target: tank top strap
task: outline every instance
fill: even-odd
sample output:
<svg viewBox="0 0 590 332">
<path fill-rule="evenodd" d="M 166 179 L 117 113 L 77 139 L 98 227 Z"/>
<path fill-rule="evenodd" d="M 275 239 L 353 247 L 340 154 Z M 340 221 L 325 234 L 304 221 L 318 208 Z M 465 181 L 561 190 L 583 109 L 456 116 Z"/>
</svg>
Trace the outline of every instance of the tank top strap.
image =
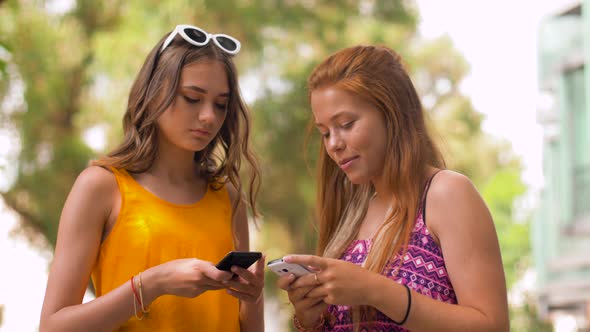
<svg viewBox="0 0 590 332">
<path fill-rule="evenodd" d="M 427 181 L 424 189 L 423 194 L 421 199 L 420 210 L 422 214 L 422 218 L 425 225 L 426 223 L 426 207 L 427 195 L 430 188 L 431 183 L 434 178 L 441 170 L 438 170 L 430 176 Z"/>
<path fill-rule="evenodd" d="M 128 193 L 130 189 L 130 186 L 134 185 L 132 180 L 133 180 L 127 171 L 123 169 L 119 169 L 112 166 L 109 166 L 109 168 L 112 172 L 114 175 L 117 182 L 118 187 L 123 200 L 125 200 L 126 193 Z"/>
</svg>

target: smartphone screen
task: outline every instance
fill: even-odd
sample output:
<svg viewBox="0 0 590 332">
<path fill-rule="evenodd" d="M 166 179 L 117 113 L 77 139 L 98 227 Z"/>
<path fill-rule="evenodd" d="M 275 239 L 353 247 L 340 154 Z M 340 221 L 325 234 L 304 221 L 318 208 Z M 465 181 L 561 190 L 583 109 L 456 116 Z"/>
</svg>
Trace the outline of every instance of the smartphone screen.
<svg viewBox="0 0 590 332">
<path fill-rule="evenodd" d="M 248 252 L 230 251 L 216 266 L 219 270 L 230 271 L 232 266 L 238 266 L 246 269 L 252 265 L 255 262 L 262 257 L 262 252 Z"/>
</svg>

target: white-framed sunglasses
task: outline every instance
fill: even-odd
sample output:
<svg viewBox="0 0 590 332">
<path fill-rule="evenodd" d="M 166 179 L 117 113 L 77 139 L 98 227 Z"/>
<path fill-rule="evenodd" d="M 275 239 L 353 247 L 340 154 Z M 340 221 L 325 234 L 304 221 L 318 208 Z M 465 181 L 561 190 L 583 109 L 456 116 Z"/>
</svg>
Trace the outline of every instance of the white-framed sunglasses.
<svg viewBox="0 0 590 332">
<path fill-rule="evenodd" d="M 178 33 L 185 40 L 191 44 L 197 46 L 203 46 L 207 44 L 213 39 L 214 44 L 226 53 L 234 55 L 240 51 L 241 43 L 233 37 L 223 34 L 212 34 L 208 33 L 202 29 L 191 25 L 177 25 L 164 42 L 162 47 L 160 53 L 164 51 L 171 43 Z"/>
</svg>

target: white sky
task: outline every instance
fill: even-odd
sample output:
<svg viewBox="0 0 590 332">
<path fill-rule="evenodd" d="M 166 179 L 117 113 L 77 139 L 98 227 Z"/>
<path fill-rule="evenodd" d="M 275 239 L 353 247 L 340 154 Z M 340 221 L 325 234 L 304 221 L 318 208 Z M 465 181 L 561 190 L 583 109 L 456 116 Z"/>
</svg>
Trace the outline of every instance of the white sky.
<svg viewBox="0 0 590 332">
<path fill-rule="evenodd" d="M 484 129 L 491 134 L 505 138 L 512 142 L 516 154 L 522 156 L 525 168 L 523 179 L 534 189 L 539 189 L 542 184 L 542 131 L 536 120 L 537 71 L 536 66 L 536 35 L 540 19 L 548 13 L 555 13 L 576 3 L 570 0 L 506 0 L 484 1 L 456 0 L 417 0 L 421 17 L 420 30 L 425 37 L 433 37 L 446 33 L 451 37 L 455 45 L 463 54 L 471 66 L 471 74 L 465 79 L 462 89 L 471 98 L 476 109 L 486 115 Z"/>
<path fill-rule="evenodd" d="M 516 153 L 522 156 L 526 167 L 524 177 L 527 183 L 537 190 L 542 182 L 542 132 L 536 121 L 536 33 L 539 21 L 543 15 L 566 7 L 574 2 L 569 0 L 505 0 L 485 1 L 463 0 L 417 0 L 422 18 L 421 33 L 427 37 L 435 37 L 441 34 L 448 34 L 471 65 L 471 73 L 462 86 L 464 92 L 470 96 L 477 110 L 486 114 L 485 130 L 494 135 L 506 138 L 512 142 Z M 15 224 L 14 217 L 3 211 L 4 207 L 0 202 L 0 264 L 3 268 L 0 274 L 0 304 L 5 306 L 3 324 L 0 328 L 0 332 L 17 331 L 36 331 L 47 277 L 48 253 L 40 254 L 21 239 L 10 239 L 8 234 Z"/>
</svg>

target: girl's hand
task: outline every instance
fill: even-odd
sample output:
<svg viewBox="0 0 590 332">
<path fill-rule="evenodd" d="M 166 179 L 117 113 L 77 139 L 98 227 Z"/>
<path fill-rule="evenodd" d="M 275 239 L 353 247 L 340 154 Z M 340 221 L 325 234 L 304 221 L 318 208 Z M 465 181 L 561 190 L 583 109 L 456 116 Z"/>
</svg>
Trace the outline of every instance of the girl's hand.
<svg viewBox="0 0 590 332">
<path fill-rule="evenodd" d="M 336 259 L 326 258 L 310 255 L 292 255 L 284 258 L 285 262 L 300 264 L 304 266 L 308 266 L 318 271 L 301 277 L 291 284 L 291 288 L 297 290 L 303 289 L 308 291 L 305 296 L 309 299 L 320 299 L 329 304 L 353 306 L 370 304 L 370 291 L 374 278 L 378 275 L 352 263 Z"/>
<path fill-rule="evenodd" d="M 278 283 L 279 288 L 287 291 L 290 302 L 292 303 L 295 309 L 295 315 L 302 325 L 306 327 L 316 326 L 320 319 L 322 314 L 326 310 L 327 305 L 321 297 L 310 298 L 305 296 L 317 286 L 315 285 L 296 288 L 292 287 L 296 280 L 301 279 L 296 277 L 292 274 L 288 275 L 284 275 L 279 278 Z"/>
<path fill-rule="evenodd" d="M 252 266 L 249 269 L 245 269 L 238 266 L 232 266 L 231 271 L 238 276 L 228 281 L 223 281 L 223 285 L 227 288 L 228 293 L 242 301 L 250 303 L 258 302 L 262 296 L 262 292 L 264 284 L 264 273 L 265 255 Z"/>
<path fill-rule="evenodd" d="M 193 258 L 184 258 L 170 261 L 151 268 L 142 273 L 143 283 L 147 289 L 153 293 L 154 297 L 167 294 L 190 298 L 195 297 L 209 290 L 213 290 L 225 288 L 223 282 L 232 279 L 232 273 L 225 271 L 218 270 L 213 263 Z"/>
</svg>

